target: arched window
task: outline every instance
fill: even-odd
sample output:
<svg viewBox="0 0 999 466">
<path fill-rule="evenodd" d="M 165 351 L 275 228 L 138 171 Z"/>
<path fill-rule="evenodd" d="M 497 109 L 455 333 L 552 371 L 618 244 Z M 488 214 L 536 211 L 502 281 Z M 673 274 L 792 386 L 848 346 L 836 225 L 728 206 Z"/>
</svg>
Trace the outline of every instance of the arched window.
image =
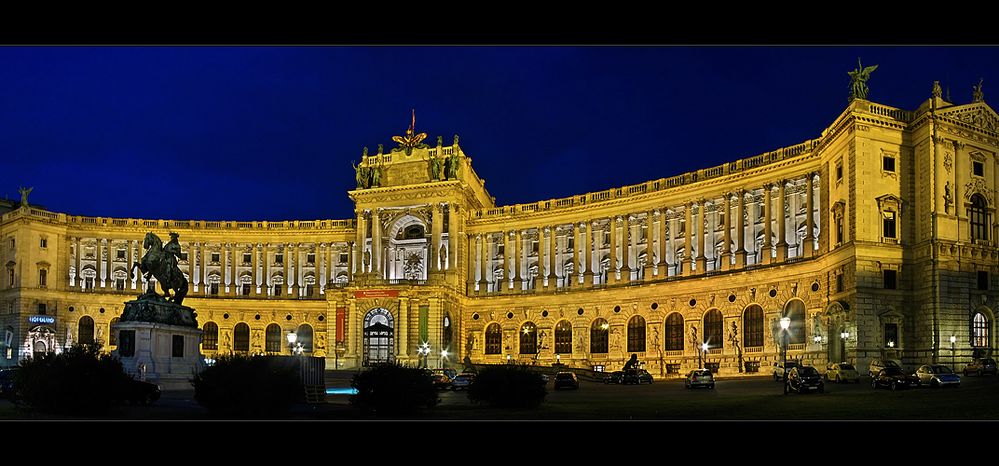
<svg viewBox="0 0 999 466">
<path fill-rule="evenodd" d="M 497 323 L 493 323 L 488 326 L 485 333 L 485 354 L 501 354 L 502 348 L 502 331 L 500 325 Z"/>
<path fill-rule="evenodd" d="M 425 231 L 422 225 L 417 224 L 415 225 L 411 225 L 405 228 L 403 235 L 403 239 L 407 240 L 412 239 L 421 239 L 425 237 Z"/>
<path fill-rule="evenodd" d="M 704 342 L 708 344 L 709 349 L 721 348 L 724 346 L 723 329 L 723 320 L 721 312 L 716 309 L 711 309 L 704 317 L 703 325 L 704 329 L 703 335 L 704 337 Z"/>
<path fill-rule="evenodd" d="M 298 327 L 297 332 L 297 343 L 301 343 L 304 352 L 313 352 L 313 328 L 308 324 L 303 323 Z"/>
<path fill-rule="evenodd" d="M 450 318 L 449 314 L 445 314 L 442 323 L 442 349 L 447 351 L 451 354 L 451 347 L 453 339 L 453 331 L 452 322 Z"/>
<path fill-rule="evenodd" d="M 665 324 L 665 351 L 682 351 L 684 348 L 684 323 L 683 318 L 680 313 L 672 313 L 667 317 Z"/>
<path fill-rule="evenodd" d="M 519 333 L 520 341 L 520 354 L 537 354 L 537 327 L 531 322 L 527 322 L 522 325 Z"/>
<path fill-rule="evenodd" d="M 604 318 L 598 318 L 591 324 L 590 347 L 590 353 L 608 353 L 608 344 L 609 324 Z"/>
<path fill-rule="evenodd" d="M 109 328 L 109 346 L 118 346 L 118 334 L 114 326 L 121 320 L 117 317 L 110 319 Z"/>
<path fill-rule="evenodd" d="M 558 323 L 555 328 L 555 354 L 572 354 L 572 327 L 569 321 L 563 320 Z"/>
<path fill-rule="evenodd" d="M 785 305 L 784 313 L 784 317 L 791 317 L 790 326 L 788 330 L 788 344 L 801 344 L 805 343 L 805 327 L 804 323 L 805 313 L 805 307 L 803 301 L 794 298 Z"/>
<path fill-rule="evenodd" d="M 203 327 L 202 348 L 204 350 L 218 350 L 218 326 L 212 322 L 206 322 Z"/>
<path fill-rule="evenodd" d="M 249 351 L 250 331 L 248 324 L 244 323 L 238 323 L 233 330 L 233 350 L 245 352 Z"/>
<path fill-rule="evenodd" d="M 281 328 L 277 323 L 272 323 L 267 326 L 265 333 L 265 351 L 268 353 L 280 353 L 282 342 L 282 335 Z"/>
<path fill-rule="evenodd" d="M 631 318 L 628 323 L 628 352 L 646 352 L 646 323 L 643 317 L 636 315 Z"/>
<path fill-rule="evenodd" d="M 764 316 L 762 308 L 758 305 L 753 304 L 744 311 L 743 320 L 743 347 L 762 347 L 764 344 Z"/>
<path fill-rule="evenodd" d="M 972 346 L 976 348 L 990 347 L 990 341 L 989 337 L 990 327 L 988 319 L 983 313 L 978 312 L 973 316 L 972 323 Z"/>
<path fill-rule="evenodd" d="M 988 240 L 988 232 L 987 227 L 988 223 L 988 218 L 987 205 L 984 197 L 979 194 L 974 194 L 971 198 L 971 205 L 969 209 L 969 216 L 971 228 L 971 237 L 973 241 L 984 241 Z"/>
<path fill-rule="evenodd" d="M 89 316 L 84 316 L 79 320 L 78 329 L 78 343 L 90 345 L 95 343 L 94 339 L 95 325 L 94 320 Z"/>
</svg>

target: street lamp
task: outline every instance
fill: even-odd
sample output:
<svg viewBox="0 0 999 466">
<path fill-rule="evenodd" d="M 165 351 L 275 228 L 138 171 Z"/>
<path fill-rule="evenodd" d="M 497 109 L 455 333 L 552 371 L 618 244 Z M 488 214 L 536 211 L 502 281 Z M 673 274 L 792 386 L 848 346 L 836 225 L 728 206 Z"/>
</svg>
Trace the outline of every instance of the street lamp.
<svg viewBox="0 0 999 466">
<path fill-rule="evenodd" d="M 443 367 L 444 369 L 444 363 L 448 358 L 448 352 L 446 349 L 442 349 L 440 353 L 441 361 L 440 365 L 442 369 Z"/>
<path fill-rule="evenodd" d="M 287 340 L 289 344 L 291 354 L 294 355 L 296 352 L 297 333 L 290 331 L 287 334 Z"/>
<path fill-rule="evenodd" d="M 790 324 L 791 319 L 788 317 L 782 317 L 780 320 L 780 325 L 782 329 L 783 342 L 782 346 L 783 360 L 783 364 L 782 368 L 784 381 L 786 382 L 787 378 L 787 368 L 786 364 L 787 360 L 787 349 L 788 331 Z"/>
<path fill-rule="evenodd" d="M 429 342 L 423 342 L 418 349 L 418 353 L 420 357 L 420 367 L 425 368 L 427 367 L 427 358 L 431 351 L 430 347 Z"/>
<path fill-rule="evenodd" d="M 511 362 L 511 355 L 509 354 L 508 353 L 506 357 L 507 363 L 508 364 L 512 363 Z"/>
<path fill-rule="evenodd" d="M 705 354 L 708 350 L 708 344 L 709 343 L 705 342 L 701 344 L 701 352 L 699 352 L 699 362 L 700 368 L 704 369 L 704 365 L 703 360 L 700 356 Z"/>
<path fill-rule="evenodd" d="M 844 363 L 846 360 L 846 343 L 851 333 L 844 331 L 840 333 L 841 339 L 841 355 Z"/>
<path fill-rule="evenodd" d="M 955 364 L 956 341 L 956 336 L 952 335 L 950 338 L 950 340 L 952 348 L 952 372 L 956 373 Z"/>
<path fill-rule="evenodd" d="M 561 364 L 560 361 L 560 354 L 556 354 L 556 364 Z"/>
<path fill-rule="evenodd" d="M 343 341 L 337 341 L 335 345 L 335 369 L 338 370 L 339 368 L 339 357 L 342 356 L 346 349 Z"/>
<path fill-rule="evenodd" d="M 895 345 L 895 342 L 893 341 L 889 341 L 888 343 L 888 347 L 893 349 Z"/>
</svg>

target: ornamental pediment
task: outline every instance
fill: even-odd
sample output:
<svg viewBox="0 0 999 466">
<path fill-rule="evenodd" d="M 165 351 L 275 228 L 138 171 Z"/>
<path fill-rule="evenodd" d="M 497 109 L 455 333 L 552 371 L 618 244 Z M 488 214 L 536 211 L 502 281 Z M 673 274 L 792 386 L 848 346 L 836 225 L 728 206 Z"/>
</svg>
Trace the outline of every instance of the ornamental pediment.
<svg viewBox="0 0 999 466">
<path fill-rule="evenodd" d="M 992 132 L 999 132 L 999 115 L 985 103 L 975 103 L 967 105 L 954 107 L 940 112 L 940 116 L 952 118 L 973 126 Z"/>
<path fill-rule="evenodd" d="M 892 194 L 886 194 L 876 198 L 880 210 L 892 210 L 900 212 L 903 205 L 903 201 L 899 197 Z"/>
</svg>

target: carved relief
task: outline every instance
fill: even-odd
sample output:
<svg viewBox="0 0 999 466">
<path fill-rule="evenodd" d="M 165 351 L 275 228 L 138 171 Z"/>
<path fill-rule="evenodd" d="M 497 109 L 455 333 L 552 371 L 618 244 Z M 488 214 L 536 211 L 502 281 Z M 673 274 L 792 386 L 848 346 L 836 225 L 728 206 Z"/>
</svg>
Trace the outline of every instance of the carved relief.
<svg viewBox="0 0 999 466">
<path fill-rule="evenodd" d="M 991 206 L 993 199 L 993 190 L 989 188 L 984 180 L 980 178 L 976 178 L 965 185 L 965 199 L 970 202 L 972 195 L 977 193 L 983 195 Z"/>
<path fill-rule="evenodd" d="M 944 159 L 943 164 L 947 174 L 951 174 L 953 165 L 953 154 L 948 151 L 944 151 Z"/>
</svg>

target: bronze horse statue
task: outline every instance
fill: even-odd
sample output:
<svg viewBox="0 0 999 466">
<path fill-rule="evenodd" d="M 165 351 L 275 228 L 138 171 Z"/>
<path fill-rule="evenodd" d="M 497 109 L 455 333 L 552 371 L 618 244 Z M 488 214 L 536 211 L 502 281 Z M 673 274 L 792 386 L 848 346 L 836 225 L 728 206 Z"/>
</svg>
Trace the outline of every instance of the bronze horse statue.
<svg viewBox="0 0 999 466">
<path fill-rule="evenodd" d="M 171 241 L 164 247 L 160 238 L 151 232 L 145 235 L 142 248 L 147 249 L 140 262 L 133 263 L 131 271 L 133 275 L 129 277 L 134 280 L 134 271 L 137 267 L 143 275 L 144 279 L 148 281 L 151 275 L 158 281 L 164 292 L 164 297 L 180 306 L 188 290 L 188 281 L 177 265 L 177 258 L 180 254 L 180 248 L 176 233 L 171 233 Z M 154 286 L 149 288 L 148 292 L 155 294 Z M 174 295 L 171 300 L 170 290 L 174 290 Z"/>
</svg>

